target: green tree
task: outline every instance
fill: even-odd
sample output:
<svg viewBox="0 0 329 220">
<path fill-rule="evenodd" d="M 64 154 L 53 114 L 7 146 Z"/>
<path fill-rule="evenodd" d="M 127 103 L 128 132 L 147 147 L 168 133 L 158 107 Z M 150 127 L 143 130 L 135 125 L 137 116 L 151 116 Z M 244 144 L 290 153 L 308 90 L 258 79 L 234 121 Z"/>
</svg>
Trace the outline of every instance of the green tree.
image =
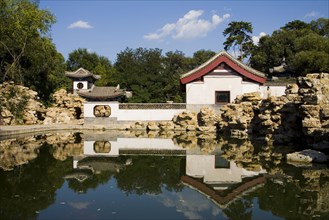
<svg viewBox="0 0 329 220">
<path fill-rule="evenodd" d="M 80 48 L 76 50 L 75 50 L 69 54 L 68 60 L 66 62 L 67 70 L 71 71 L 75 71 L 79 68 L 83 68 L 94 73 L 95 74 L 101 75 L 101 79 L 97 80 L 96 84 L 100 86 L 106 86 L 115 85 L 116 82 L 117 84 L 117 79 L 113 77 L 115 77 L 115 70 L 112 65 L 108 58 L 104 57 L 106 56 L 101 56 L 94 52 L 90 52 L 86 49 L 84 48 Z"/>
<path fill-rule="evenodd" d="M 13 81 L 18 84 L 22 84 L 36 90 L 41 98 L 45 101 L 55 89 L 64 85 L 66 80 L 63 78 L 64 66 L 64 58 L 58 53 L 49 36 L 50 27 L 55 22 L 55 18 L 49 11 L 39 9 L 36 2 L 25 0 L 0 0 L 0 81 Z"/>
<path fill-rule="evenodd" d="M 311 29 L 317 33 L 322 36 L 329 37 L 329 19 L 325 18 L 319 18 L 319 19 L 311 21 L 310 23 Z"/>
<path fill-rule="evenodd" d="M 217 54 L 213 51 L 209 50 L 199 50 L 194 53 L 192 58 L 189 59 L 189 69 L 193 69 L 199 66 Z"/>
<path fill-rule="evenodd" d="M 162 91 L 165 95 L 166 100 L 170 100 L 176 102 L 183 102 L 184 100 L 185 95 L 182 91 L 180 83 L 180 78 L 181 74 L 187 71 L 188 71 L 188 64 L 189 66 L 188 60 L 185 56 L 181 51 L 170 51 L 165 54 L 165 55 L 162 60 L 163 60 L 164 72 L 165 77 L 162 78 L 164 82 L 163 83 L 164 86 Z"/>
<path fill-rule="evenodd" d="M 239 53 L 239 59 L 242 60 L 250 55 L 253 48 L 253 44 L 251 35 L 249 34 L 252 34 L 253 30 L 252 24 L 250 22 L 246 22 L 240 21 L 238 22 L 234 21 L 229 23 L 227 28 L 224 30 L 223 34 L 225 37 L 228 36 L 223 44 L 225 50 L 228 50 L 233 47 L 233 50 L 235 54 L 238 49 Z"/>
<path fill-rule="evenodd" d="M 161 63 L 161 56 L 162 50 L 158 49 L 151 49 L 139 48 L 135 49 L 127 48 L 123 51 L 117 55 L 117 62 L 115 63 L 115 67 L 119 75 L 119 78 L 122 83 L 123 88 L 133 91 L 133 97 L 128 101 L 133 102 L 161 102 L 164 98 L 160 88 L 162 88 L 162 82 L 161 75 L 163 75 L 163 67 Z"/>
<path fill-rule="evenodd" d="M 114 66 L 118 75 L 118 80 L 123 88 L 133 91 L 133 96 L 128 102 L 164 102 L 170 100 L 177 102 L 181 102 L 183 99 L 182 95 L 180 91 L 179 77 L 184 68 L 185 62 L 184 55 L 180 52 L 168 52 L 165 57 L 162 54 L 162 50 L 156 48 L 156 49 L 137 48 L 137 49 L 126 48 L 126 49 L 117 55 L 117 60 Z"/>
<path fill-rule="evenodd" d="M 311 72 L 328 72 L 329 70 L 328 58 L 329 54 L 328 19 L 321 18 L 315 21 L 311 21 L 310 24 L 300 21 L 293 21 L 288 23 L 279 29 L 274 31 L 271 36 L 266 36 L 261 38 L 258 45 L 253 49 L 251 60 L 251 64 L 254 68 L 264 72 L 269 72 L 270 68 L 281 65 L 283 58 L 284 58 L 287 65 L 287 71 L 296 76 L 304 75 Z"/>
</svg>

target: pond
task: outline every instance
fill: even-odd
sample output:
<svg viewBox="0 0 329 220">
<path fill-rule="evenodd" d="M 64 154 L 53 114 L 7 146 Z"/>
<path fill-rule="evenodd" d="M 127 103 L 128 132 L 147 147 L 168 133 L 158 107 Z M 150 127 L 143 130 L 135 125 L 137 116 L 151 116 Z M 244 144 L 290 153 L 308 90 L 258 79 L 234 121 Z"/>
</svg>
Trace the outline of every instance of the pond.
<svg viewBox="0 0 329 220">
<path fill-rule="evenodd" d="M 85 132 L 76 133 L 71 132 L 24 135 L 0 140 L 0 219 L 209 219 L 329 219 L 329 170 L 327 165 L 313 165 L 289 164 L 285 162 L 284 156 L 292 147 L 274 147 L 264 146 L 252 140 L 234 140 L 212 134 L 204 135 L 193 133 L 95 132 Z"/>
</svg>

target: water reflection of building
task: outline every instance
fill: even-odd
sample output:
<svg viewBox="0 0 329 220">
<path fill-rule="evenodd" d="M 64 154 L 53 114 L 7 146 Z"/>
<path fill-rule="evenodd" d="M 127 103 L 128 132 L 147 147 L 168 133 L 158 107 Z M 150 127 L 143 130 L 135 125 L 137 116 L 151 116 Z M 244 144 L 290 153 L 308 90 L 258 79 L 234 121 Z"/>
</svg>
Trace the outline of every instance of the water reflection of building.
<svg viewBox="0 0 329 220">
<path fill-rule="evenodd" d="M 101 172 L 105 170 L 108 171 L 118 172 L 126 166 L 132 163 L 130 160 L 125 161 L 115 160 L 121 155 L 174 155 L 181 156 L 186 154 L 186 150 L 174 143 L 172 139 L 158 138 L 142 138 L 120 137 L 101 136 L 97 135 L 90 136 L 86 135 L 83 144 L 83 155 L 73 156 L 73 168 L 75 169 L 66 176 L 67 179 L 75 179 L 82 182 L 92 176 L 92 174 Z"/>
<path fill-rule="evenodd" d="M 263 183 L 266 178 L 262 176 L 266 171 L 262 169 L 255 171 L 251 171 L 237 166 L 234 161 L 228 161 L 221 157 L 219 148 L 214 151 L 212 155 L 206 154 L 201 151 L 201 148 L 185 149 L 174 143 L 173 139 L 159 138 L 137 138 L 113 136 L 100 136 L 97 135 L 85 136 L 83 144 L 83 155 L 75 156 L 73 162 L 73 171 L 66 176 L 66 178 L 73 178 L 81 182 L 83 182 L 94 174 L 106 171 L 115 172 L 119 172 L 133 163 L 130 158 L 123 160 L 118 156 L 123 155 L 169 155 L 186 156 L 186 173 L 180 178 L 185 184 L 208 196 L 217 204 L 222 207 L 225 206 L 242 194 L 253 189 Z"/>
<path fill-rule="evenodd" d="M 181 180 L 187 185 L 210 197 L 215 203 L 222 207 L 224 207 L 234 200 L 242 194 L 254 189 L 265 182 L 265 177 L 262 175 L 267 172 L 261 168 L 259 171 L 250 171 L 240 167 L 238 167 L 234 161 L 227 161 L 219 155 L 186 155 L 186 175 L 182 176 Z"/>
</svg>

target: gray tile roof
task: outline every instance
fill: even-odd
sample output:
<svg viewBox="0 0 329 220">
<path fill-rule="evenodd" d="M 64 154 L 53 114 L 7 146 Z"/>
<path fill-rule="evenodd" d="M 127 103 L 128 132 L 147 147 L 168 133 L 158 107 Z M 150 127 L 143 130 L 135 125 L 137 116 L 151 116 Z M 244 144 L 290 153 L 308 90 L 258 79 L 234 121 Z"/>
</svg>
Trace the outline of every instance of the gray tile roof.
<svg viewBox="0 0 329 220">
<path fill-rule="evenodd" d="M 72 78 L 84 78 L 91 77 L 96 80 L 101 78 L 101 76 L 99 75 L 94 74 L 89 71 L 84 69 L 85 68 L 79 68 L 79 69 L 73 72 L 67 72 L 69 71 L 65 72 L 65 74 L 66 76 Z"/>
<path fill-rule="evenodd" d="M 88 99 L 105 100 L 116 98 L 124 95 L 125 93 L 125 91 L 116 87 L 99 87 L 95 86 L 90 89 L 91 90 L 83 91 L 78 91 L 78 94 L 83 97 Z"/>
</svg>

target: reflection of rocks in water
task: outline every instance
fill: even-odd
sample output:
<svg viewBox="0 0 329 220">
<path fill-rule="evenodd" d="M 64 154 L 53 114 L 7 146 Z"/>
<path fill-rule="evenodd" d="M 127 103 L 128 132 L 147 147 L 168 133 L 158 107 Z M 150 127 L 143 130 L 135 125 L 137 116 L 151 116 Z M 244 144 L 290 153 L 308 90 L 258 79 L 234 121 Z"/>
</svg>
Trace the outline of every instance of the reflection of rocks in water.
<svg viewBox="0 0 329 220">
<path fill-rule="evenodd" d="M 83 143 L 81 142 L 81 138 L 79 134 L 73 133 L 60 133 L 58 134 L 52 134 L 47 136 L 46 139 L 47 142 L 52 145 L 53 149 L 54 149 L 53 154 L 54 158 L 63 161 L 72 156 L 78 156 L 83 154 Z"/>
<path fill-rule="evenodd" d="M 38 150 L 42 145 L 43 144 L 41 140 L 37 140 L 36 138 L 32 137 L 29 138 L 23 138 L 18 140 L 16 139 L 12 139 L 0 141 L 0 167 L 5 170 L 10 170 L 14 169 L 15 166 L 20 166 L 18 165 L 26 164 L 30 161 L 38 157 Z"/>
<path fill-rule="evenodd" d="M 170 130 L 161 130 L 158 134 L 160 138 L 170 138 L 171 139 L 174 135 L 175 134 L 174 131 Z"/>
<path fill-rule="evenodd" d="M 269 176 L 268 180 L 264 188 L 264 192 L 271 192 L 271 194 L 262 194 L 259 200 L 261 205 L 264 209 L 272 211 L 276 215 L 286 218 L 295 219 L 309 219 L 312 217 L 318 219 L 328 219 L 329 205 L 328 195 L 329 195 L 329 168 L 317 168 L 313 167 L 311 168 L 301 167 L 297 168 L 292 166 L 287 167 L 283 167 L 281 175 L 277 175 Z"/>
<path fill-rule="evenodd" d="M 174 143 L 181 147 L 185 149 L 192 149 L 196 147 L 197 147 L 197 143 L 196 132 L 183 132 L 181 133 L 177 133 L 173 138 Z"/>
<path fill-rule="evenodd" d="M 316 192 L 315 205 L 316 203 L 315 211 L 322 212 L 328 212 L 329 210 L 329 202 L 328 198 L 329 192 L 329 170 L 327 169 L 323 169 L 321 170 L 304 170 L 303 169 L 302 174 L 305 179 L 305 185 L 302 189 L 302 191 L 312 191 Z"/>
<path fill-rule="evenodd" d="M 235 142 L 230 142 L 226 140 L 222 139 L 221 139 L 220 143 L 222 147 L 221 148 L 223 153 L 222 156 L 227 159 L 230 160 L 234 160 L 238 163 L 253 163 L 251 162 L 258 160 L 257 155 L 254 155 L 254 147 L 250 141 L 248 140 L 241 141 Z"/>
<path fill-rule="evenodd" d="M 207 134 L 200 134 L 197 139 L 197 143 L 201 149 L 202 152 L 211 153 L 214 151 L 217 145 L 216 134 L 214 133 L 209 133 Z"/>
<path fill-rule="evenodd" d="M 53 155 L 55 159 L 63 161 L 72 156 L 78 156 L 83 154 L 83 143 L 57 143 L 59 144 L 54 144 L 52 145 L 54 150 Z"/>
<path fill-rule="evenodd" d="M 159 131 L 157 130 L 151 130 L 147 132 L 147 137 L 150 138 L 154 138 L 158 136 Z"/>
<path fill-rule="evenodd" d="M 51 144 L 66 143 L 72 143 L 76 142 L 76 137 L 75 133 L 68 132 L 66 133 L 54 133 L 46 135 L 46 139 L 47 143 Z"/>
<path fill-rule="evenodd" d="M 94 146 L 94 152 L 97 153 L 109 153 L 111 150 L 111 143 L 107 141 L 95 141 Z"/>
</svg>

